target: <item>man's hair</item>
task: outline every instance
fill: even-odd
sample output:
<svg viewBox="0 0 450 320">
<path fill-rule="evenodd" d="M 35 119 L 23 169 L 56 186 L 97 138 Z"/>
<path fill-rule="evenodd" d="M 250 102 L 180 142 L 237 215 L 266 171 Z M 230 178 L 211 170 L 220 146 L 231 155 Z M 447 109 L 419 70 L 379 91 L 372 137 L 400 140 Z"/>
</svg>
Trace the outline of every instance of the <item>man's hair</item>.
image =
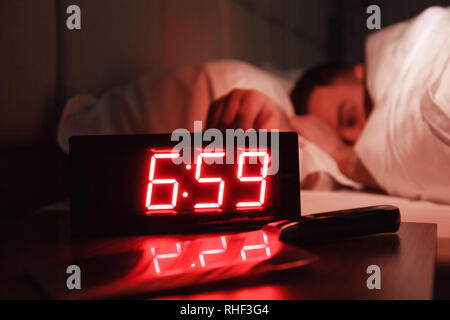
<svg viewBox="0 0 450 320">
<path fill-rule="evenodd" d="M 290 97 L 295 109 L 296 114 L 307 114 L 307 102 L 312 91 L 316 86 L 323 85 L 330 85 L 340 76 L 347 74 L 351 69 L 351 67 L 343 63 L 331 62 L 320 64 L 309 69 L 304 73 L 300 77 L 291 93 Z"/>
</svg>

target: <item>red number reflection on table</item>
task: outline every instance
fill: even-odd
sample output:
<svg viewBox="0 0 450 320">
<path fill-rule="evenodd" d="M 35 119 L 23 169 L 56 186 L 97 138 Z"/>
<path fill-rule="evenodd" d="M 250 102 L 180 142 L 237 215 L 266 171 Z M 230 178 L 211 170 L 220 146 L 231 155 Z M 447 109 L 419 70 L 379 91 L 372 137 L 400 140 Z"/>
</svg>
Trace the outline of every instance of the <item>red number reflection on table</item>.
<svg viewBox="0 0 450 320">
<path fill-rule="evenodd" d="M 198 260 L 191 264 L 191 267 L 217 267 L 226 264 L 226 260 L 223 255 L 227 249 L 227 243 L 225 235 L 220 237 L 214 238 L 209 239 L 202 244 L 203 249 L 208 248 L 205 250 L 201 251 L 198 256 Z"/>
<path fill-rule="evenodd" d="M 150 256 L 149 256 L 152 267 L 152 272 L 159 276 L 168 276 L 190 272 L 195 272 L 228 266 L 238 265 L 244 263 L 258 263 L 270 258 L 272 254 L 270 239 L 264 231 L 255 231 L 247 233 L 238 233 L 226 236 L 208 237 L 196 240 L 178 241 L 174 240 L 156 245 L 148 245 Z"/>
<path fill-rule="evenodd" d="M 172 246 L 161 247 L 155 248 L 157 247 L 151 247 L 150 250 L 153 256 L 153 260 L 152 260 L 155 270 L 156 274 L 161 274 L 162 272 L 167 273 L 172 273 L 177 271 L 177 268 L 174 266 L 176 262 L 175 260 L 179 257 L 182 251 L 181 244 L 182 243 L 178 242 L 174 245 L 176 252 Z"/>
<path fill-rule="evenodd" d="M 239 157 L 238 164 L 238 171 L 237 176 L 241 182 L 260 182 L 261 184 L 259 199 L 259 201 L 252 201 L 238 202 L 235 207 L 259 207 L 263 205 L 265 200 L 266 180 L 268 169 L 269 156 L 267 151 L 249 151 L 247 152 L 242 152 Z M 263 163 L 262 174 L 259 176 L 253 176 L 243 177 L 243 167 L 246 157 L 250 158 L 253 157 L 263 157 Z"/>
<path fill-rule="evenodd" d="M 172 159 L 180 157 L 180 153 L 155 153 L 151 158 L 150 165 L 149 180 L 147 192 L 146 205 L 147 209 L 151 210 L 166 209 L 172 209 L 176 206 L 178 193 L 178 188 L 179 184 L 176 179 L 155 179 L 156 159 Z M 167 204 L 152 204 L 153 185 L 157 185 L 159 184 L 173 184 L 173 187 L 171 203 Z"/>
<path fill-rule="evenodd" d="M 241 250 L 241 257 L 243 261 L 258 259 L 270 257 L 271 253 L 269 245 L 268 236 L 262 231 L 251 235 L 257 240 L 253 243 L 251 243 L 248 238 Z M 251 244 L 247 243 L 250 242 Z"/>
<path fill-rule="evenodd" d="M 210 152 L 206 152 L 198 155 L 197 160 L 195 178 L 200 183 L 219 183 L 219 190 L 217 202 L 205 203 L 198 203 L 194 205 L 194 208 L 219 208 L 222 204 L 223 200 L 224 186 L 224 182 L 222 178 L 218 177 L 210 177 L 206 178 L 201 176 L 201 169 L 203 161 L 203 158 L 223 158 L 226 154 L 223 152 L 218 152 L 214 153 Z"/>
</svg>

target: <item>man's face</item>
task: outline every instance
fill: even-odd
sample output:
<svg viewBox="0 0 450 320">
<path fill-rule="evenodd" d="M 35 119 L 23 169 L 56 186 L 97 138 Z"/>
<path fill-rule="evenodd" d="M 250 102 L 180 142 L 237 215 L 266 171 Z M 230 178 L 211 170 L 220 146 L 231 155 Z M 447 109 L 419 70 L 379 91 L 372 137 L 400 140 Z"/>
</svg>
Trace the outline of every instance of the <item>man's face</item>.
<svg viewBox="0 0 450 320">
<path fill-rule="evenodd" d="M 344 79 L 338 80 L 329 85 L 320 86 L 316 86 L 311 93 L 308 102 L 308 113 L 316 116 L 327 122 L 337 133 L 343 140 L 353 144 L 357 141 L 367 120 L 365 104 L 365 91 L 364 82 L 356 77 L 348 77 Z"/>
</svg>

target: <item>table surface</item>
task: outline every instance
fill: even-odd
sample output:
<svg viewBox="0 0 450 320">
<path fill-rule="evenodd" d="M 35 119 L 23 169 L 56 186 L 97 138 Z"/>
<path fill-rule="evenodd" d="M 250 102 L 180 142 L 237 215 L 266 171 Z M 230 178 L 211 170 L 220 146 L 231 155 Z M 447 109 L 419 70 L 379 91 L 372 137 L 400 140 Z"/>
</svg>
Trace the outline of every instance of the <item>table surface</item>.
<svg viewBox="0 0 450 320">
<path fill-rule="evenodd" d="M 284 299 L 433 299 L 433 290 L 436 253 L 436 224 L 402 223 L 397 234 L 381 234 L 336 241 L 332 243 L 305 246 L 302 248 L 320 257 L 314 263 L 303 267 L 270 273 L 264 276 L 176 290 L 150 296 L 147 298 L 166 299 Z M 3 223 L 0 228 L 0 299 L 34 299 L 45 298 L 43 292 L 37 288 L 28 275 L 30 271 L 56 262 L 128 251 L 134 249 L 148 237 L 78 238 L 71 237 L 68 212 L 52 211 Z M 368 276 L 367 267 L 371 265 L 378 265 L 381 271 L 381 289 L 368 290 L 366 283 Z"/>
</svg>

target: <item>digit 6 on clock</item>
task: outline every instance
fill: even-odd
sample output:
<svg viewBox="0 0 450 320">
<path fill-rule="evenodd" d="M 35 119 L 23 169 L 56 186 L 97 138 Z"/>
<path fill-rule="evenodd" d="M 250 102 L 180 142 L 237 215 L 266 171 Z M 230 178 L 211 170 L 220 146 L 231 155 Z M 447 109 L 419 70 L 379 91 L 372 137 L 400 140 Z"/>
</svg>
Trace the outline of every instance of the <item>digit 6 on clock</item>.
<svg viewBox="0 0 450 320">
<path fill-rule="evenodd" d="M 177 203 L 178 192 L 178 188 L 179 184 L 176 179 L 159 179 L 155 178 L 156 160 L 159 159 L 172 159 L 180 157 L 180 153 L 155 153 L 151 158 L 150 164 L 149 181 L 147 191 L 146 206 L 148 210 L 169 209 L 174 209 Z M 152 197 L 154 185 L 158 185 L 159 184 L 173 184 L 173 187 L 171 203 L 167 204 L 152 204 Z"/>
</svg>

